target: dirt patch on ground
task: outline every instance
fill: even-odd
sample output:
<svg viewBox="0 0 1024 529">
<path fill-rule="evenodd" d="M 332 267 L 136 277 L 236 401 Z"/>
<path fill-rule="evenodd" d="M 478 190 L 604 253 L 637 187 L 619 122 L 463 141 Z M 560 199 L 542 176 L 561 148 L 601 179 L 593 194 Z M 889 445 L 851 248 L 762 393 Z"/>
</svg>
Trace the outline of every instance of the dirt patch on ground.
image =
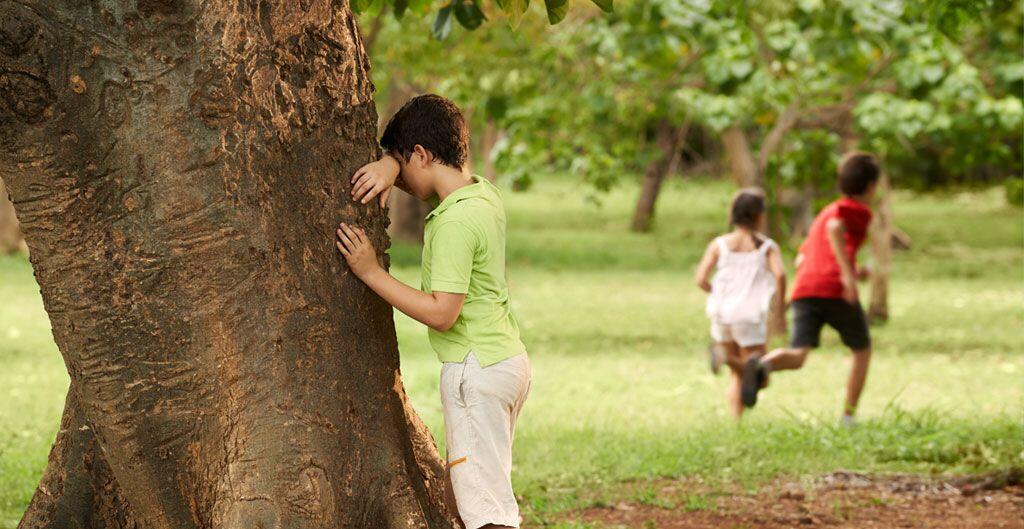
<svg viewBox="0 0 1024 529">
<path fill-rule="evenodd" d="M 1024 529 L 1024 489 L 1019 472 L 960 479 L 928 479 L 915 476 L 871 476 L 850 472 L 834 472 L 807 484 L 777 483 L 761 488 L 757 493 L 731 492 L 710 492 L 708 487 L 693 483 L 670 481 L 644 485 L 646 492 L 634 493 L 633 499 L 610 506 L 594 507 L 571 513 L 566 521 L 577 521 L 603 528 L 685 529 L 707 528 L 750 529 L 812 528 L 817 527 L 839 528 Z"/>
</svg>

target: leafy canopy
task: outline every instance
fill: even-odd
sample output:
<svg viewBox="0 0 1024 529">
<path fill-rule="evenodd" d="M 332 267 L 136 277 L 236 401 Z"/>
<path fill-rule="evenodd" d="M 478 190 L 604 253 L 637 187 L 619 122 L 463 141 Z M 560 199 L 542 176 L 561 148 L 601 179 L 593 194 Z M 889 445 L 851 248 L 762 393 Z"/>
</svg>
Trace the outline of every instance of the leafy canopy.
<svg viewBox="0 0 1024 529">
<path fill-rule="evenodd" d="M 437 9 L 432 26 L 432 34 L 439 40 L 445 40 L 451 32 L 453 20 L 466 29 L 473 30 L 481 26 L 487 19 L 484 0 L 444 0 L 440 2 L 433 0 L 352 0 L 352 8 L 355 12 L 360 13 L 383 9 L 390 6 L 395 17 L 401 20 L 408 11 L 419 12 L 426 12 Z M 491 7 L 506 16 L 513 27 L 517 27 L 530 6 L 530 0 L 492 0 Z M 569 7 L 569 0 L 542 0 L 549 24 L 558 24 L 566 17 Z M 608 14 L 613 11 L 613 0 L 589 0 Z"/>
</svg>

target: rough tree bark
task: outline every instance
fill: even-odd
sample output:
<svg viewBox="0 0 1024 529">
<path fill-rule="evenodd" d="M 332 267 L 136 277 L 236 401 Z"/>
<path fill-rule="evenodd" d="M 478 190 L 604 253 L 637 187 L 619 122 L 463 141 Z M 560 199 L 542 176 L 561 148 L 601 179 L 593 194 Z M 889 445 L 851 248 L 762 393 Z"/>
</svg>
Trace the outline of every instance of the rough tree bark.
<svg viewBox="0 0 1024 529">
<path fill-rule="evenodd" d="M 6 255 L 27 250 L 16 216 L 13 203 L 9 199 L 8 194 L 2 181 L 0 181 L 0 255 Z"/>
<path fill-rule="evenodd" d="M 634 213 L 631 229 L 636 232 L 646 232 L 650 230 L 657 200 L 664 180 L 672 168 L 681 148 L 681 143 L 685 138 L 688 127 L 688 122 L 676 129 L 669 121 L 663 119 L 658 123 L 655 133 L 655 143 L 660 155 L 649 163 L 645 171 L 640 193 Z"/>
<path fill-rule="evenodd" d="M 891 261 L 893 234 L 890 178 L 884 170 L 880 176 L 877 188 L 877 198 L 874 218 L 870 228 L 871 251 L 874 263 L 870 283 L 871 288 L 868 315 L 869 321 L 876 322 L 882 322 L 887 321 L 889 316 L 888 303 L 888 288 L 891 266 Z"/>
<path fill-rule="evenodd" d="M 366 227 L 380 252 L 387 247 L 384 212 L 374 205 L 363 207 L 350 203 L 348 175 L 377 154 L 369 65 L 351 12 L 345 0 L 158 0 L 118 1 L 0 0 L 0 173 L 17 208 L 52 329 L 73 381 L 61 429 L 43 480 L 23 520 L 21 528 L 330 528 L 454 527 L 456 522 L 443 507 L 442 466 L 432 439 L 407 402 L 401 381 L 391 309 L 352 276 L 333 247 L 333 228 L 343 219 Z"/>
</svg>

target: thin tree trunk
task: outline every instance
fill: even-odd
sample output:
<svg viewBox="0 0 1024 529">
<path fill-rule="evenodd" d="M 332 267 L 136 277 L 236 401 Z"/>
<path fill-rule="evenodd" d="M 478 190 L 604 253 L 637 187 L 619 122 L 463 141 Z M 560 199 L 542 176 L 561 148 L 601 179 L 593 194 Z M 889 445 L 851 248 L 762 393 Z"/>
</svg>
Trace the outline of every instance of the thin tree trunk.
<svg viewBox="0 0 1024 529">
<path fill-rule="evenodd" d="M 781 112 L 772 128 L 762 142 L 758 152 L 754 185 L 763 187 L 768 164 L 771 157 L 782 147 L 786 135 L 796 124 L 799 117 L 799 102 L 793 102 Z"/>
<path fill-rule="evenodd" d="M 496 168 L 492 156 L 493 150 L 498 141 L 502 138 L 503 134 L 494 121 L 489 119 L 485 126 L 481 148 L 481 154 L 484 164 L 483 177 L 492 182 L 496 181 L 497 175 Z"/>
<path fill-rule="evenodd" d="M 890 181 L 887 173 L 883 172 L 880 176 L 878 184 L 876 210 L 870 233 L 871 239 L 871 248 L 874 264 L 871 277 L 871 290 L 868 317 L 870 321 L 875 322 L 887 321 L 889 316 L 888 303 L 888 289 L 891 266 L 892 243 L 893 237 Z"/>
<path fill-rule="evenodd" d="M 672 167 L 684 140 L 688 126 L 688 122 L 678 129 L 666 120 L 661 120 L 657 126 L 655 142 L 660 153 L 658 157 L 650 162 L 646 168 L 631 227 L 634 232 L 646 232 L 650 230 L 657 200 L 664 180 Z"/>
<path fill-rule="evenodd" d="M 733 126 L 722 132 L 722 142 L 734 181 L 741 187 L 756 185 L 758 181 L 758 175 L 757 164 L 744 130 L 738 126 Z"/>
<path fill-rule="evenodd" d="M 390 233 L 393 238 L 412 243 L 423 243 L 425 220 L 430 211 L 430 206 L 412 195 L 396 189 L 391 195 L 389 202 Z"/>
<path fill-rule="evenodd" d="M 10 200 L 2 181 L 0 181 L 0 255 L 6 255 L 14 253 L 26 251 L 27 247 L 24 241 L 15 212 L 14 205 Z"/>
<path fill-rule="evenodd" d="M 385 261 L 385 214 L 377 205 L 360 206 L 350 202 L 348 175 L 378 154 L 369 67 L 352 14 L 345 1 L 95 1 L 21 0 L 0 3 L 0 171 L 17 208 L 51 326 L 73 382 L 62 429 L 40 488 L 20 527 L 25 529 L 74 527 L 87 528 L 453 528 L 458 522 L 444 509 L 440 459 L 427 432 L 407 402 L 401 381 L 391 308 L 355 279 L 333 247 L 333 230 L 342 219 L 365 227 Z"/>
</svg>

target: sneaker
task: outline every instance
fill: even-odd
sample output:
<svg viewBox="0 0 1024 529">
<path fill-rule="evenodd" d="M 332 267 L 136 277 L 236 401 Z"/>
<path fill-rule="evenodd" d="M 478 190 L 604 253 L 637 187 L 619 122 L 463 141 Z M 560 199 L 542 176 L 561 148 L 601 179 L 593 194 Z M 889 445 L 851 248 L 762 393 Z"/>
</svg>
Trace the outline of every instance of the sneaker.
<svg viewBox="0 0 1024 529">
<path fill-rule="evenodd" d="M 709 357 L 709 366 L 712 373 L 716 375 L 719 373 L 721 366 L 724 362 L 725 356 L 721 346 L 716 342 L 710 342 L 707 350 Z"/>
<path fill-rule="evenodd" d="M 749 408 L 754 407 L 757 401 L 757 395 L 759 391 L 764 385 L 767 376 L 766 371 L 759 358 L 750 358 L 746 363 L 741 383 L 741 401 L 744 406 Z"/>
</svg>

